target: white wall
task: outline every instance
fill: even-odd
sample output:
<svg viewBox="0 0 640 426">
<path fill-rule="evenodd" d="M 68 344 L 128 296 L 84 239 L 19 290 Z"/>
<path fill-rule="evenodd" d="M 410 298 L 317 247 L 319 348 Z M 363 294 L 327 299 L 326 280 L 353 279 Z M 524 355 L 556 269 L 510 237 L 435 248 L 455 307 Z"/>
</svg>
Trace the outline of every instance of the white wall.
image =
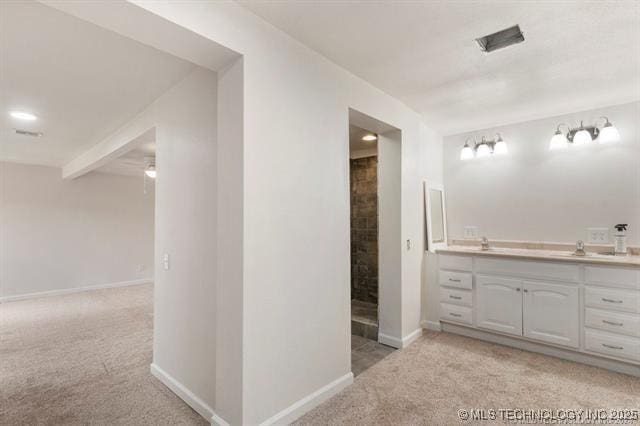
<svg viewBox="0 0 640 426">
<path fill-rule="evenodd" d="M 401 181 L 401 131 L 391 131 L 384 134 L 378 134 L 378 161 L 378 220 L 379 226 L 378 243 L 379 257 L 378 255 L 379 330 L 383 343 L 396 347 L 402 347 L 401 341 L 390 340 L 387 336 L 402 336 L 402 301 L 401 282 L 401 255 L 404 248 L 402 244 L 401 221 L 401 195 L 400 191 Z"/>
<path fill-rule="evenodd" d="M 233 275 L 233 283 L 220 283 L 229 291 L 232 284 L 239 284 L 226 308 L 242 314 L 241 361 L 234 367 L 242 369 L 234 376 L 241 378 L 240 397 L 233 399 L 225 410 L 225 420 L 233 424 L 251 424 L 289 420 L 301 413 L 294 404 L 333 383 L 347 384 L 350 371 L 349 235 L 348 112 L 350 107 L 402 130 L 401 240 L 397 243 L 400 251 L 406 238 L 414 241 L 413 250 L 402 250 L 402 300 L 412 299 L 402 310 L 401 331 L 408 334 L 419 329 L 421 280 L 423 252 L 415 243 L 423 238 L 421 181 L 423 176 L 421 154 L 442 143 L 438 136 L 425 139 L 420 116 L 403 104 L 342 69 L 233 2 L 163 2 L 135 1 L 142 7 L 236 51 L 243 55 L 242 120 L 242 176 L 237 179 L 242 194 L 232 198 L 242 216 L 242 229 L 227 237 L 241 238 L 232 249 L 241 251 L 227 260 L 241 267 L 241 273 Z M 158 344 L 156 335 L 156 357 L 174 357 L 175 363 L 188 363 L 189 351 Z M 202 295 L 187 288 L 178 302 L 199 306 Z M 169 292 L 156 305 L 168 304 L 155 316 L 167 315 L 166 321 L 177 318 L 168 308 L 173 293 Z M 318 403 L 320 399 L 311 399 L 305 410 Z M 194 368 L 209 366 L 192 363 Z M 178 318 L 176 328 L 185 322 Z M 202 225 L 208 218 L 198 217 Z"/>
<path fill-rule="evenodd" d="M 265 421 L 305 397 L 350 372 L 349 320 L 349 226 L 348 183 L 348 107 L 353 108 L 402 130 L 402 239 L 417 242 L 422 238 L 421 181 L 421 117 L 401 103 L 338 67 L 236 4 L 230 3 L 167 3 L 139 2 L 141 6 L 244 54 L 244 325 L 243 418 L 225 419 L 230 422 L 252 424 Z M 415 302 L 403 311 L 403 331 L 419 329 L 421 270 L 423 253 L 415 244 L 413 250 L 402 252 L 402 291 L 417 294 Z"/>
<path fill-rule="evenodd" d="M 179 382 L 211 408 L 215 404 L 216 360 L 216 329 L 215 324 L 217 257 L 217 151 L 216 147 L 217 117 L 217 77 L 215 73 L 199 68 L 162 96 L 149 108 L 156 126 L 156 166 L 158 174 L 156 185 L 156 242 L 155 249 L 156 263 L 154 301 L 154 365 Z M 164 270 L 162 259 L 166 252 L 170 257 L 170 270 Z"/>
<path fill-rule="evenodd" d="M 0 297 L 5 297 L 153 278 L 154 209 L 154 196 L 152 191 L 145 195 L 143 191 L 143 179 L 94 172 L 74 181 L 62 180 L 59 168 L 0 162 Z"/>
<path fill-rule="evenodd" d="M 445 181 L 449 239 L 461 239 L 464 225 L 478 225 L 480 236 L 485 235 L 490 239 L 575 243 L 579 239 L 587 241 L 587 227 L 611 227 L 618 223 L 629 223 L 629 244 L 640 245 L 640 103 L 636 102 L 539 120 L 509 125 L 445 138 Z M 608 116 L 621 133 L 621 143 L 604 147 L 598 144 L 562 151 L 548 151 L 549 141 L 560 121 L 577 127 L 581 120 L 591 124 L 602 115 Z M 490 136 L 499 131 L 508 143 L 509 155 L 502 158 L 476 159 L 464 162 L 459 159 L 460 150 L 468 136 Z"/>
</svg>

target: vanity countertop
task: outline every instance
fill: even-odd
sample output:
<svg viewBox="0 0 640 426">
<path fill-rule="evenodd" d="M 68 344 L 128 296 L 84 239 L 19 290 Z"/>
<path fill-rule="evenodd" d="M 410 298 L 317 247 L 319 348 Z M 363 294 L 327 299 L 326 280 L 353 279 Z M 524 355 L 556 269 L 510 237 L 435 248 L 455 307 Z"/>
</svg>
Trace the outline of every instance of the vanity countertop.
<svg viewBox="0 0 640 426">
<path fill-rule="evenodd" d="M 491 248 L 487 251 L 483 251 L 477 246 L 454 246 L 436 250 L 440 254 L 457 254 L 521 259 L 532 260 L 548 260 L 605 265 L 635 267 L 640 268 L 640 256 L 634 255 L 618 256 L 597 254 L 587 252 L 586 256 L 574 256 L 571 251 L 560 251 L 514 248 L 503 248 L 499 247 Z"/>
</svg>

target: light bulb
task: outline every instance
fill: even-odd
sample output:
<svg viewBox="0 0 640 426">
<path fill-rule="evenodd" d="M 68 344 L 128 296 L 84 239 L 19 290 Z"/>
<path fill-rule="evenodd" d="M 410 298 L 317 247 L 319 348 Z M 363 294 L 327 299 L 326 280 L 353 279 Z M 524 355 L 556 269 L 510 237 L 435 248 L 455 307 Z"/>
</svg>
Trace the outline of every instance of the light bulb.
<svg viewBox="0 0 640 426">
<path fill-rule="evenodd" d="M 584 130 L 580 130 L 574 135 L 573 144 L 576 146 L 581 146 L 586 144 L 592 141 L 591 135 L 588 131 L 583 129 Z"/>
<path fill-rule="evenodd" d="M 600 132 L 599 139 L 600 143 L 604 144 L 618 142 L 620 139 L 620 135 L 616 127 L 611 124 L 612 123 L 607 122 Z"/>
<path fill-rule="evenodd" d="M 506 155 L 508 152 L 507 143 L 502 140 L 498 140 L 495 145 L 494 148 L 494 154 L 499 155 Z"/>
<path fill-rule="evenodd" d="M 555 150 L 566 149 L 568 146 L 568 141 L 565 135 L 558 130 L 551 139 L 550 142 L 549 149 L 551 150 Z"/>
<path fill-rule="evenodd" d="M 466 160 L 474 158 L 474 153 L 472 148 L 467 144 L 465 144 L 461 151 L 460 158 L 462 160 Z"/>
<path fill-rule="evenodd" d="M 491 150 L 487 144 L 483 142 L 477 147 L 477 157 L 487 157 L 491 155 Z"/>
</svg>

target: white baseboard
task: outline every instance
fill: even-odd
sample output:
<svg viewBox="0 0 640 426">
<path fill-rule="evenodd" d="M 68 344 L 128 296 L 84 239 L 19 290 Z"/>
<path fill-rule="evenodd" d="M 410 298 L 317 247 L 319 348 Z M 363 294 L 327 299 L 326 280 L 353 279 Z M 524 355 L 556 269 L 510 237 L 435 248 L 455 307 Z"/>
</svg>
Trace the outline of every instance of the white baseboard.
<svg viewBox="0 0 640 426">
<path fill-rule="evenodd" d="M 402 341 L 402 348 L 404 348 L 408 346 L 416 340 L 422 335 L 422 328 L 418 328 L 408 335 L 403 338 Z"/>
<path fill-rule="evenodd" d="M 423 320 L 422 322 L 421 320 L 421 327 L 428 330 L 437 331 L 439 332 L 442 331 L 442 327 L 440 322 L 438 321 Z"/>
<path fill-rule="evenodd" d="M 227 422 L 221 417 L 214 412 L 214 413 L 210 420 L 211 425 L 218 426 L 229 426 L 231 425 Z"/>
<path fill-rule="evenodd" d="M 418 328 L 406 336 L 399 340 L 399 338 L 381 333 L 378 334 L 378 342 L 397 349 L 401 349 L 406 347 L 418 338 L 422 333 L 422 328 Z"/>
<path fill-rule="evenodd" d="M 150 283 L 154 282 L 152 278 L 146 278 L 135 280 L 103 284 L 88 286 L 55 290 L 40 292 L 9 296 L 0 297 L 0 303 L 10 302 L 14 301 L 61 295 L 87 291 L 112 288 L 130 286 Z"/>
<path fill-rule="evenodd" d="M 224 423 L 217 423 L 223 426 L 229 425 L 217 415 L 214 410 L 181 383 L 171 376 L 158 366 L 153 363 L 150 366 L 150 373 L 159 380 L 186 403 L 205 419 L 209 420 L 213 423 L 214 418 L 218 419 Z"/>
<path fill-rule="evenodd" d="M 353 383 L 353 374 L 350 372 L 303 398 L 260 424 L 260 426 L 279 425 L 287 425 L 339 392 L 349 385 Z"/>
<path fill-rule="evenodd" d="M 388 335 L 379 332 L 378 335 L 378 342 L 395 348 L 400 350 L 403 346 L 402 340 L 393 336 Z"/>
</svg>

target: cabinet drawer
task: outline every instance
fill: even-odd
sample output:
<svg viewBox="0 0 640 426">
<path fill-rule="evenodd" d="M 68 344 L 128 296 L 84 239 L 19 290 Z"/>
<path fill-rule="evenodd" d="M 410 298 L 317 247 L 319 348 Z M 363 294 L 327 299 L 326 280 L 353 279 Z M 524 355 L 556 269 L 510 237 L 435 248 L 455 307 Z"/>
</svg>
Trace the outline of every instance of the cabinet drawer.
<svg viewBox="0 0 640 426">
<path fill-rule="evenodd" d="M 579 282 L 579 267 L 576 265 L 563 263 L 543 262 L 514 260 L 479 258 L 476 261 L 476 273 L 483 273 L 491 275 L 498 274 L 514 277 L 557 280 L 562 281 Z"/>
<path fill-rule="evenodd" d="M 468 273 L 457 272 L 440 270 L 439 276 L 440 278 L 440 285 L 444 286 L 460 288 L 465 289 L 472 289 L 472 274 Z"/>
<path fill-rule="evenodd" d="M 439 268 L 444 269 L 467 271 L 472 272 L 472 265 L 473 257 L 469 256 L 442 255 L 442 253 L 439 257 Z"/>
<path fill-rule="evenodd" d="M 601 310 L 590 308 L 586 308 L 585 313 L 585 325 L 591 327 L 605 330 L 617 333 L 630 335 L 636 337 L 640 337 L 640 315 L 614 312 Z"/>
<path fill-rule="evenodd" d="M 453 304 L 458 305 L 468 306 L 472 306 L 472 292 L 468 290 L 460 290 L 451 288 L 441 287 L 440 290 L 441 302 Z"/>
<path fill-rule="evenodd" d="M 451 321 L 465 324 L 472 325 L 472 312 L 471 308 L 462 306 L 453 305 L 445 303 L 440 303 L 440 316 L 442 320 Z"/>
<path fill-rule="evenodd" d="M 618 311 L 636 313 L 640 313 L 640 292 L 603 288 L 585 287 L 585 305 L 591 307 L 601 308 Z"/>
<path fill-rule="evenodd" d="M 636 362 L 640 362 L 640 339 L 611 334 L 604 332 L 590 330 L 586 330 L 585 335 L 585 348 L 586 350 L 620 358 L 631 360 Z"/>
<path fill-rule="evenodd" d="M 588 266 L 585 269 L 585 282 L 588 284 L 592 284 L 615 287 L 635 289 L 640 289 L 640 270 L 620 268 L 612 268 Z"/>
</svg>

